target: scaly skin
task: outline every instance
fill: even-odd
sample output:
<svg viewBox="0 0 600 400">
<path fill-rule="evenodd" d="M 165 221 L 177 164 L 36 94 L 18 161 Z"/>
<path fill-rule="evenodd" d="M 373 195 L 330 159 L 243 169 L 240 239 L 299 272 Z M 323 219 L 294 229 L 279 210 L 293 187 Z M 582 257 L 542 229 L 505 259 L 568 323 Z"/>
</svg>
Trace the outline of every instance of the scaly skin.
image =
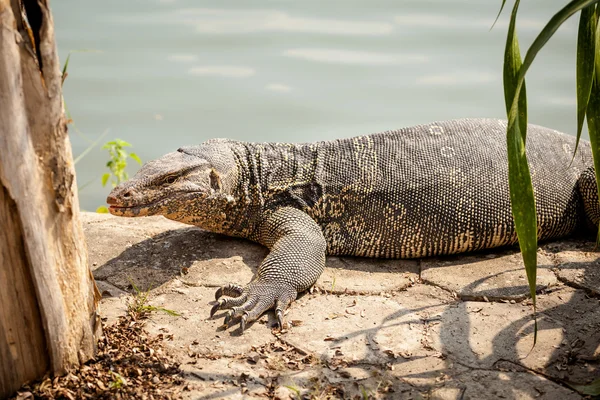
<svg viewBox="0 0 600 400">
<path fill-rule="evenodd" d="M 241 328 L 273 307 L 281 325 L 283 312 L 299 293 L 313 285 L 323 270 L 326 254 L 394 258 L 413 258 L 465 252 L 513 244 L 517 241 L 510 206 L 505 138 L 505 122 L 492 119 L 465 119 L 435 123 L 354 138 L 305 144 L 251 143 L 220 139 L 210 140 L 198 146 L 186 147 L 145 164 L 131 180 L 116 187 L 107 199 L 111 214 L 130 217 L 159 215 L 214 232 L 255 240 L 271 249 L 254 278 L 246 287 L 231 284 L 218 290 L 211 316 L 219 309 L 229 309 L 226 324 L 241 316 Z M 574 138 L 546 128 L 529 125 L 527 146 L 538 215 L 538 235 L 541 240 L 569 235 L 587 226 L 586 219 L 597 225 L 600 217 L 589 142 L 582 142 L 573 161 Z"/>
</svg>

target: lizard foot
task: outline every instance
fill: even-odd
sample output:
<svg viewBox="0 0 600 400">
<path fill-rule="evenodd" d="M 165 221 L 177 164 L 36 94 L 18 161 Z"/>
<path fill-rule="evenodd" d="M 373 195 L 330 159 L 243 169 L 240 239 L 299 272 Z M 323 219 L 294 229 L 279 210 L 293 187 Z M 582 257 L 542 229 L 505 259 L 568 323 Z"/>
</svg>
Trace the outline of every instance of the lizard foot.
<svg viewBox="0 0 600 400">
<path fill-rule="evenodd" d="M 216 294 L 217 302 L 211 310 L 210 316 L 212 317 L 218 310 L 225 309 L 229 309 L 224 321 L 224 325 L 228 328 L 236 319 L 241 317 L 240 322 L 240 327 L 243 333 L 247 324 L 251 323 L 261 316 L 265 312 L 275 307 L 275 312 L 279 326 L 283 329 L 283 313 L 291 303 L 297 296 L 297 291 L 290 286 L 283 285 L 279 283 L 268 283 L 256 281 L 249 284 L 246 288 L 242 288 L 236 285 L 229 285 L 219 289 Z M 229 295 L 237 295 L 237 297 L 232 297 Z"/>
<path fill-rule="evenodd" d="M 229 284 L 221 287 L 215 292 L 215 300 L 219 300 L 222 296 L 238 297 L 242 295 L 243 289 L 241 286 L 233 284 Z"/>
</svg>

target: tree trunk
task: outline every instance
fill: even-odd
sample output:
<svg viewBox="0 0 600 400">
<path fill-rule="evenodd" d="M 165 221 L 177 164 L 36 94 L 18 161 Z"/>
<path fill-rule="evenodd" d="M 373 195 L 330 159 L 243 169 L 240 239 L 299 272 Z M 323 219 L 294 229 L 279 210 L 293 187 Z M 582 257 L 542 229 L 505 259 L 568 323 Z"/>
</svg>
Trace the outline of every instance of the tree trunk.
<svg viewBox="0 0 600 400">
<path fill-rule="evenodd" d="M 41 377 L 48 372 L 60 374 L 94 356 L 97 333 L 100 326 L 96 310 L 99 295 L 87 263 L 87 253 L 80 221 L 74 169 L 61 93 L 62 79 L 54 37 L 53 22 L 47 0 L 0 0 L 0 398 L 8 396 L 25 382 Z"/>
</svg>

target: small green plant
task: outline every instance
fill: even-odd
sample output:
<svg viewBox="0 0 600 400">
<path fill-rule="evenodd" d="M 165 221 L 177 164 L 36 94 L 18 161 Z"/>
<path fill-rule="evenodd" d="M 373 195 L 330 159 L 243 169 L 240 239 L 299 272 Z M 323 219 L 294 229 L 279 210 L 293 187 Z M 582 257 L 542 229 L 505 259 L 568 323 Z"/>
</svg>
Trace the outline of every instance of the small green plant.
<svg viewBox="0 0 600 400">
<path fill-rule="evenodd" d="M 289 385 L 284 385 L 284 387 L 290 390 L 295 393 L 294 394 L 296 399 L 301 399 L 301 392 L 299 388 L 294 384 L 293 383 Z"/>
<path fill-rule="evenodd" d="M 161 311 L 166 313 L 172 316 L 180 316 L 180 314 L 173 310 L 168 309 L 161 307 L 154 306 L 147 304 L 148 302 L 149 293 L 151 288 L 149 288 L 145 291 L 140 290 L 130 279 L 130 282 L 135 292 L 131 301 L 127 303 L 127 308 L 128 314 L 132 316 L 135 320 L 145 317 L 149 313 L 156 311 Z"/>
<path fill-rule="evenodd" d="M 127 162 L 129 158 L 135 160 L 138 164 L 142 164 L 141 160 L 137 154 L 132 152 L 129 152 L 124 148 L 131 147 L 131 144 L 121 139 L 115 139 L 104 144 L 102 148 L 108 151 L 110 156 L 109 160 L 105 166 L 110 170 L 102 175 L 102 186 L 104 187 L 110 181 L 112 187 L 114 187 L 128 179 L 128 173 L 126 172 Z M 107 213 L 108 211 L 107 206 L 101 206 L 95 211 L 101 213 Z"/>
<path fill-rule="evenodd" d="M 534 346 L 537 338 L 536 297 L 537 250 L 537 220 L 533 187 L 525 149 L 527 128 L 527 107 L 525 75 L 538 53 L 563 23 L 575 14 L 580 13 L 577 47 L 576 67 L 577 121 L 577 145 L 586 116 L 597 182 L 600 182 L 600 31 L 598 21 L 600 13 L 600 0 L 572 0 L 562 8 L 552 17 L 533 42 L 522 60 L 516 30 L 516 21 L 520 0 L 515 0 L 510 19 L 504 56 L 504 93 L 506 110 L 508 119 L 507 132 L 507 141 L 509 176 L 509 185 L 512 211 L 519 243 L 526 271 L 534 309 Z M 506 0 L 502 0 L 500 13 L 504 7 Z"/>
<path fill-rule="evenodd" d="M 585 395 L 596 396 L 600 393 L 600 379 L 597 379 L 586 385 L 569 384 L 572 388 Z"/>
<path fill-rule="evenodd" d="M 121 375 L 111 370 L 111 374 L 113 375 L 114 380 L 109 384 L 109 388 L 112 389 L 117 389 L 117 390 L 127 385 L 127 382 L 125 378 Z"/>
<path fill-rule="evenodd" d="M 361 393 L 362 395 L 364 400 L 368 400 L 369 399 L 369 395 L 365 386 L 361 385 L 360 386 Z"/>
<path fill-rule="evenodd" d="M 134 160 L 139 164 L 142 164 L 141 159 L 133 152 L 130 153 L 125 150 L 126 147 L 131 147 L 131 144 L 120 139 L 115 139 L 104 144 L 102 148 L 107 150 L 111 157 L 105 166 L 111 171 L 106 173 L 102 176 L 102 185 L 105 187 L 109 180 L 110 180 L 113 187 L 128 179 L 128 175 L 126 171 L 128 157 Z"/>
<path fill-rule="evenodd" d="M 522 60 L 516 30 L 516 21 L 520 0 L 515 0 L 511 14 L 504 56 L 504 93 L 506 110 L 508 119 L 507 132 L 507 141 L 510 193 L 513 216 L 527 276 L 534 309 L 534 346 L 537 338 L 536 297 L 537 250 L 537 220 L 533 187 L 525 149 L 527 132 L 527 106 L 525 76 L 538 53 L 563 23 L 573 16 L 579 13 L 579 26 L 577 35 L 576 62 L 576 92 L 577 103 L 576 114 L 577 118 L 575 155 L 585 120 L 587 121 L 596 178 L 596 182 L 600 184 L 600 0 L 572 0 L 562 7 L 548 22 L 533 42 Z M 600 396 L 600 378 L 590 384 L 571 386 L 582 394 Z M 507 0 L 502 0 L 499 16 Z M 597 235 L 597 247 L 600 240 L 600 230 Z M 596 186 L 600 195 L 600 185 Z"/>
</svg>

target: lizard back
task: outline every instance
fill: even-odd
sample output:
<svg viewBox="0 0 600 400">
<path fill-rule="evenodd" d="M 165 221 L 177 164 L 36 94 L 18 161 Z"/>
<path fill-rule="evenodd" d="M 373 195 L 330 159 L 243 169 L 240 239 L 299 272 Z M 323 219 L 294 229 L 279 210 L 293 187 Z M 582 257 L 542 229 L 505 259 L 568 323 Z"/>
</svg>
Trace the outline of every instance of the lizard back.
<svg viewBox="0 0 600 400">
<path fill-rule="evenodd" d="M 508 184 L 508 167 L 506 151 L 506 122 L 494 119 L 464 119 L 429 124 L 346 139 L 303 144 L 245 144 L 245 150 L 253 154 L 254 169 L 260 176 L 254 178 L 261 188 L 261 215 L 287 205 L 307 212 L 321 227 L 326 240 L 328 254 L 394 258 L 411 258 L 471 251 L 516 243 L 517 239 L 512 218 Z M 580 223 L 583 215 L 577 181 L 582 171 L 592 165 L 589 143 L 581 141 L 577 156 L 571 164 L 576 138 L 546 128 L 528 125 L 527 149 L 538 214 L 538 236 L 542 240 L 571 234 Z"/>
</svg>

